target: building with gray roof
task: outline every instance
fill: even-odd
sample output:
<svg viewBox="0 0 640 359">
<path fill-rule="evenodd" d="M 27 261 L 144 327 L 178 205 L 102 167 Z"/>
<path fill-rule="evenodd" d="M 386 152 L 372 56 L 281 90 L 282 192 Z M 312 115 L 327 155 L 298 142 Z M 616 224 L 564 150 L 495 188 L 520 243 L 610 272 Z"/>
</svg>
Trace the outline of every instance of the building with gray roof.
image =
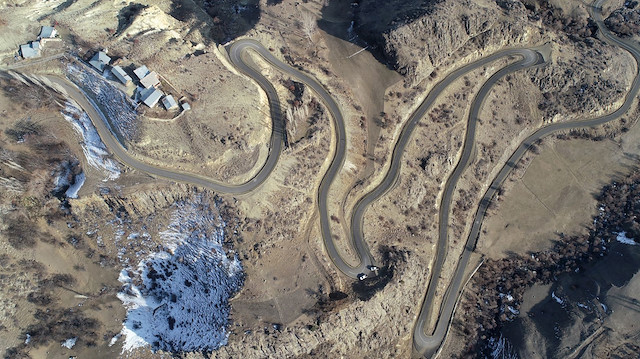
<svg viewBox="0 0 640 359">
<path fill-rule="evenodd" d="M 24 59 L 37 57 L 40 56 L 40 42 L 38 41 L 34 41 L 29 44 L 26 44 L 20 45 L 20 53 L 21 55 Z"/>
<path fill-rule="evenodd" d="M 117 79 L 122 83 L 126 85 L 127 85 L 132 82 L 132 78 L 119 66 L 113 66 L 112 68 L 112 72 Z"/>
<path fill-rule="evenodd" d="M 56 37 L 57 33 L 57 32 L 54 27 L 50 26 L 42 26 L 41 29 L 41 31 L 38 37 L 39 39 L 54 38 Z"/>
<path fill-rule="evenodd" d="M 111 58 L 103 51 L 99 51 L 93 56 L 89 62 L 91 65 L 102 73 L 111 60 Z"/>
<path fill-rule="evenodd" d="M 164 106 L 166 110 L 170 110 L 174 109 L 178 107 L 178 104 L 172 95 L 166 95 L 162 100 L 163 106 Z"/>
<path fill-rule="evenodd" d="M 140 100 L 146 105 L 151 108 L 153 108 L 158 102 L 162 96 L 163 95 L 162 91 L 159 90 L 153 87 L 140 91 Z"/>
<path fill-rule="evenodd" d="M 146 66 L 147 65 L 142 65 L 134 70 L 134 73 L 138 79 L 139 80 L 141 80 L 150 72 Z"/>
<path fill-rule="evenodd" d="M 149 88 L 154 87 L 160 84 L 160 81 L 156 72 L 154 71 L 149 73 L 140 80 L 140 82 L 145 88 Z"/>
</svg>

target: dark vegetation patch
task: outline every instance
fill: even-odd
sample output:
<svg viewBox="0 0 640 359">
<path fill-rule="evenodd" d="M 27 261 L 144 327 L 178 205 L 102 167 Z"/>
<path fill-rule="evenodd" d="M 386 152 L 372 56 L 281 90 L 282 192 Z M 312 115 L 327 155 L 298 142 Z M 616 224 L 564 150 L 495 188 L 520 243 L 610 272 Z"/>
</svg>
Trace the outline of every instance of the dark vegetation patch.
<svg viewBox="0 0 640 359">
<path fill-rule="evenodd" d="M 298 106 L 302 105 L 302 98 L 304 94 L 305 89 L 305 85 L 303 83 L 295 81 L 291 79 L 287 79 L 282 81 L 283 85 L 293 94 L 294 98 L 293 102 L 291 102 L 294 106 Z"/>
<path fill-rule="evenodd" d="M 372 298 L 375 294 L 385 288 L 388 283 L 393 279 L 395 271 L 399 264 L 406 262 L 406 252 L 405 252 L 394 247 L 385 247 L 380 248 L 380 253 L 382 256 L 382 261 L 383 265 L 378 271 L 378 275 L 369 277 L 364 280 L 352 282 L 352 289 L 358 299 L 365 301 L 367 301 Z"/>
<path fill-rule="evenodd" d="M 27 117 L 17 120 L 12 127 L 5 130 L 5 134 L 11 139 L 15 141 L 25 141 L 25 138 L 29 136 L 35 136 L 40 135 L 43 128 L 41 124 L 37 122 L 32 121 L 30 117 Z"/>
<path fill-rule="evenodd" d="M 604 22 L 607 27 L 613 32 L 622 37 L 629 37 L 640 34 L 640 8 L 637 8 L 637 1 L 634 1 L 635 5 L 616 10 L 607 17 Z"/>
<path fill-rule="evenodd" d="M 122 8 L 119 12 L 117 16 L 118 20 L 118 27 L 116 30 L 114 35 L 117 36 L 121 34 L 127 27 L 129 27 L 137 15 L 144 9 L 148 7 L 147 5 L 143 5 L 139 3 L 134 3 Z"/>
<path fill-rule="evenodd" d="M 15 104 L 19 104 L 24 109 L 51 109 L 55 110 L 60 109 L 60 104 L 62 103 L 62 99 L 60 95 L 41 86 L 27 81 L 27 84 L 24 83 L 15 79 L 2 79 L 0 82 L 0 86 L 5 96 Z"/>
<path fill-rule="evenodd" d="M 89 345 L 95 341 L 98 337 L 96 330 L 100 328 L 100 323 L 95 319 L 87 317 L 81 312 L 75 308 L 67 309 L 48 309 L 44 310 L 38 309 L 34 315 L 37 323 L 29 325 L 24 332 L 32 337 L 30 345 L 36 346 L 43 345 L 53 342 L 61 342 L 69 338 L 78 337 L 78 342 L 83 341 Z"/>
<path fill-rule="evenodd" d="M 3 233 L 12 247 L 18 250 L 36 247 L 36 236 L 33 231 L 35 224 L 23 215 L 7 215 L 4 220 L 7 226 Z"/>
<path fill-rule="evenodd" d="M 614 240 L 619 232 L 626 232 L 626 236 L 640 243 L 640 175 L 640 171 L 637 170 L 619 182 L 614 182 L 604 188 L 598 198 L 601 210 L 590 225 L 589 234 L 578 236 L 565 236 L 561 233 L 555 244 L 550 250 L 522 255 L 514 254 L 508 258 L 499 260 L 487 260 L 481 267 L 473 278 L 460 303 L 458 311 L 465 320 L 454 319 L 453 327 L 468 339 L 468 344 L 463 357 L 475 357 L 482 356 L 488 347 L 488 339 L 500 336 L 500 331 L 504 325 L 516 316 L 507 309 L 507 305 L 517 310 L 522 301 L 525 290 L 537 283 L 547 284 L 555 281 L 557 276 L 561 274 L 584 269 L 585 265 L 593 263 L 607 254 L 608 243 Z M 513 296 L 513 301 L 506 298 L 507 294 Z"/>
</svg>

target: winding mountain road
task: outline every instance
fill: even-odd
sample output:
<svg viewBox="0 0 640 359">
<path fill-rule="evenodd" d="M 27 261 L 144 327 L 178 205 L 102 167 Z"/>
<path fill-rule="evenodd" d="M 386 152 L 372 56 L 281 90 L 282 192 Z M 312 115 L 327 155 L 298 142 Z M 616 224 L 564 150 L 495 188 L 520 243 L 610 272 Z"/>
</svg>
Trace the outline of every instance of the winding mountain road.
<svg viewBox="0 0 640 359">
<path fill-rule="evenodd" d="M 435 331 L 430 335 L 425 335 L 425 326 L 428 322 L 431 305 L 437 285 L 437 279 L 440 273 L 434 270 L 420 314 L 414 328 L 414 349 L 424 357 L 434 357 L 444 340 L 459 296 L 461 292 L 464 278 L 464 273 L 471 254 L 475 248 L 483 220 L 491 200 L 515 165 L 529 148 L 538 140 L 557 131 L 598 126 L 616 119 L 628 111 L 637 95 L 640 88 L 640 52 L 638 44 L 614 36 L 604 25 L 601 12 L 601 5 L 606 0 L 597 0 L 589 10 L 606 42 L 623 48 L 633 56 L 636 62 L 636 75 L 622 105 L 618 109 L 611 113 L 594 119 L 554 124 L 541 128 L 525 139 L 513 153 L 494 179 L 481 200 L 462 254 L 458 262 L 453 278 L 444 296 Z M 439 239 L 439 247 L 444 247 L 447 241 L 449 208 L 453 190 L 462 172 L 469 162 L 468 158 L 463 155 L 454 172 L 449 178 L 440 208 Z M 469 134 L 473 135 L 473 130 L 468 129 L 474 127 L 483 101 L 486 97 L 492 85 L 491 78 L 482 88 L 476 97 L 470 114 L 464 151 L 471 154 L 471 150 L 467 151 L 467 146 L 472 146 L 473 139 L 469 140 Z M 444 259 L 439 249 L 436 261 L 441 266 Z M 497 78 L 506 74 L 499 71 L 493 77 Z"/>
<path fill-rule="evenodd" d="M 277 59 L 259 43 L 253 40 L 243 39 L 235 42 L 227 47 L 229 57 L 234 66 L 258 83 L 267 95 L 272 119 L 272 131 L 267 159 L 256 175 L 245 183 L 238 185 L 228 185 L 200 175 L 161 168 L 136 160 L 110 131 L 107 120 L 99 108 L 80 88 L 66 80 L 55 76 L 40 77 L 68 94 L 87 112 L 107 148 L 122 162 L 130 167 L 154 176 L 207 188 L 220 192 L 238 194 L 255 190 L 268 178 L 276 166 L 283 146 L 284 126 L 280 103 L 275 88 L 259 71 L 245 61 L 244 57 L 250 50 L 259 55 L 272 66 L 304 83 L 316 93 L 327 108 L 332 118 L 335 130 L 335 146 L 330 164 L 319 185 L 318 198 L 322 237 L 329 257 L 339 270 L 351 278 L 356 278 L 360 273 L 373 274 L 368 268 L 376 263 L 363 236 L 363 217 L 368 206 L 387 192 L 398 179 L 404 151 L 416 126 L 444 89 L 457 79 L 471 71 L 504 57 L 520 58 L 493 74 L 483 85 L 473 101 L 468 121 L 462 154 L 453 172 L 447 181 L 440 205 L 439 232 L 436 255 L 428 284 L 427 291 L 414 327 L 413 340 L 415 350 L 422 356 L 433 357 L 444 341 L 462 286 L 465 270 L 476 243 L 487 206 L 504 180 L 529 147 L 539 139 L 556 131 L 599 125 L 618 118 L 628 110 L 640 87 L 640 80 L 637 74 L 622 106 L 612 113 L 595 119 L 576 122 L 555 124 L 539 129 L 522 142 L 495 178 L 480 202 L 471 230 L 452 280 L 444 296 L 438 316 L 435 330 L 430 334 L 424 333 L 432 311 L 433 301 L 446 255 L 450 206 L 453 194 L 459 178 L 472 160 L 478 115 L 486 98 L 494 84 L 507 74 L 523 69 L 544 64 L 544 57 L 535 49 L 510 49 L 502 51 L 455 70 L 437 84 L 407 121 L 402 129 L 392 154 L 390 166 L 381 183 L 356 203 L 351 218 L 351 240 L 359 258 L 358 266 L 351 266 L 341 256 L 332 238 L 329 220 L 327 200 L 330 186 L 344 165 L 346 153 L 346 133 L 343 116 L 338 105 L 328 91 L 313 78 Z M 596 0 L 591 12 L 606 42 L 625 48 L 639 63 L 640 53 L 636 44 L 614 37 L 603 25 L 599 9 L 603 0 Z"/>
</svg>

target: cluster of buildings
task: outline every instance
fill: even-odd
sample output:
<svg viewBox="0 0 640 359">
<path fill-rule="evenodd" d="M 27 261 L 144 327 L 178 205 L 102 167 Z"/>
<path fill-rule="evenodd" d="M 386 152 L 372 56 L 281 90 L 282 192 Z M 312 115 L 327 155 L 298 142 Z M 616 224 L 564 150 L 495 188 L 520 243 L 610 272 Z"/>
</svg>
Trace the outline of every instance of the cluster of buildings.
<svg viewBox="0 0 640 359">
<path fill-rule="evenodd" d="M 39 57 L 43 48 L 45 44 L 48 40 L 56 39 L 57 33 L 54 27 L 50 26 L 42 26 L 40 33 L 35 41 L 32 41 L 26 44 L 20 45 L 19 51 L 21 56 L 25 59 Z"/>
<path fill-rule="evenodd" d="M 140 101 L 150 108 L 154 107 L 161 101 L 166 110 L 172 110 L 176 109 L 180 106 L 173 96 L 169 94 L 165 94 L 159 89 L 160 85 L 160 80 L 158 75 L 155 71 L 151 71 L 144 65 L 133 70 L 133 74 L 139 83 L 138 94 Z M 133 81 L 132 77 L 121 67 L 117 65 L 110 66 L 111 58 L 107 55 L 105 51 L 99 51 L 89 60 L 89 64 L 102 74 L 107 68 L 111 67 L 111 72 L 123 85 L 130 85 Z M 183 110 L 190 110 L 190 106 L 186 101 L 180 104 Z"/>
</svg>

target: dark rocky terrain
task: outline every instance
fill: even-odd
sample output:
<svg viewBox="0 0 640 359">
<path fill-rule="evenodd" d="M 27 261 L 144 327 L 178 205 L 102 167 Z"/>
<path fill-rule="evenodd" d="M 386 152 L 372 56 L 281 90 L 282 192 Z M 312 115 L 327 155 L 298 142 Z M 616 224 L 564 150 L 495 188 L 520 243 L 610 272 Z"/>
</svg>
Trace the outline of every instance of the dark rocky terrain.
<svg viewBox="0 0 640 359">
<path fill-rule="evenodd" d="M 624 233 L 626 237 L 634 239 L 636 243 L 640 243 L 640 224 L 637 218 L 640 214 L 640 171 L 636 171 L 619 182 L 615 182 L 605 187 L 599 196 L 600 206 L 600 213 L 594 218 L 588 235 L 567 237 L 561 234 L 553 248 L 546 251 L 527 254 L 514 254 L 509 258 L 498 260 L 487 260 L 481 267 L 473 278 L 459 306 L 464 321 L 459 318 L 454 321 L 454 329 L 469 339 L 467 348 L 462 357 L 475 357 L 488 355 L 492 348 L 490 339 L 499 337 L 502 329 L 518 317 L 520 307 L 526 290 L 535 284 L 544 284 L 555 283 L 563 273 L 582 273 L 574 277 L 581 277 L 583 272 L 591 270 L 602 262 L 607 261 L 612 247 L 625 245 L 616 242 L 619 233 Z M 638 265 L 622 266 L 620 259 L 613 259 L 617 264 L 631 271 L 623 276 L 628 279 L 633 276 L 638 269 Z M 580 285 L 570 283 L 567 287 L 574 290 Z M 607 289 L 606 286 L 601 289 L 601 294 Z M 552 335 L 545 339 L 553 341 Z M 625 283 L 615 283 L 620 286 Z"/>
</svg>

